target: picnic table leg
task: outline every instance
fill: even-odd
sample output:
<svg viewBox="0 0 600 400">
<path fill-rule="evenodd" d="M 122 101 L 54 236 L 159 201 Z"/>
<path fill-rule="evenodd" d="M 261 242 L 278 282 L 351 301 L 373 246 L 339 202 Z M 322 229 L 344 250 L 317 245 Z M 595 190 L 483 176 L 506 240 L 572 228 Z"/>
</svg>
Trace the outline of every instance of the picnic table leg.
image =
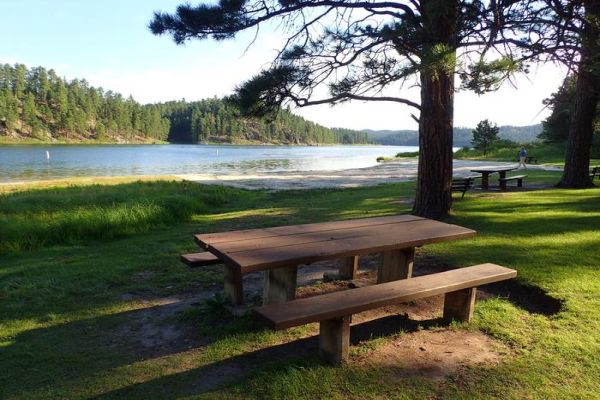
<svg viewBox="0 0 600 400">
<path fill-rule="evenodd" d="M 482 173 L 482 177 L 481 178 L 482 180 L 481 185 L 482 189 L 487 190 L 489 186 L 489 174 L 485 173 Z"/>
<path fill-rule="evenodd" d="M 382 256 L 382 263 L 378 270 L 377 283 L 381 283 L 410 278 L 412 276 L 412 272 L 414 259 L 414 248 L 410 248 L 408 249 L 395 250 L 383 252 Z"/>
<path fill-rule="evenodd" d="M 499 174 L 499 185 L 501 190 L 506 190 L 506 181 L 502 180 L 503 179 L 506 177 L 506 172 L 504 171 L 500 171 Z"/>
<path fill-rule="evenodd" d="M 242 276 L 241 271 L 238 267 L 230 266 L 226 264 L 225 265 L 224 289 L 226 298 L 234 305 L 239 305 L 243 303 L 243 293 Z"/>
<path fill-rule="evenodd" d="M 292 266 L 288 267 L 285 267 L 273 269 L 265 271 L 265 278 L 263 292 L 263 305 L 269 304 L 286 302 L 295 298 L 296 285 L 297 279 L 297 266 Z"/>
<path fill-rule="evenodd" d="M 453 292 L 446 293 L 444 299 L 444 307 L 443 318 L 448 322 L 452 321 L 453 319 L 462 322 L 469 322 L 473 315 L 476 293 L 476 288 L 469 288 Z"/>
<path fill-rule="evenodd" d="M 348 360 L 349 348 L 350 324 L 350 316 L 320 321 L 319 348 L 319 353 L 330 363 L 334 365 L 339 365 Z"/>
<path fill-rule="evenodd" d="M 358 264 L 359 256 L 352 256 L 346 258 L 342 260 L 339 269 L 339 279 L 346 279 L 350 280 L 354 279 L 357 273 L 358 268 Z"/>
</svg>

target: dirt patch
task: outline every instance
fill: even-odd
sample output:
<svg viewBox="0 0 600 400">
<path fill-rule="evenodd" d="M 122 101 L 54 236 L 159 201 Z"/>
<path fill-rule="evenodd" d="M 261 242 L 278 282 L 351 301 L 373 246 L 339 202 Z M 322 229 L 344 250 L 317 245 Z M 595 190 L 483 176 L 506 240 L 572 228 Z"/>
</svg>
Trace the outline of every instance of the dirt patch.
<svg viewBox="0 0 600 400">
<path fill-rule="evenodd" d="M 400 377 L 419 375 L 438 381 L 444 380 L 448 376 L 456 373 L 459 369 L 469 366 L 485 365 L 486 367 L 497 365 L 503 356 L 509 352 L 508 348 L 480 332 L 458 331 L 445 329 L 441 330 L 433 330 L 419 331 L 401 335 L 365 355 L 354 356 L 352 362 L 358 365 L 366 367 L 382 367 L 389 368 L 393 376 Z"/>
<path fill-rule="evenodd" d="M 127 321 L 119 325 L 109 334 L 113 346 L 125 346 L 139 355 L 154 357 L 187 350 L 205 345 L 207 341 L 195 332 L 193 324 L 186 324 L 176 319 L 179 314 L 197 306 L 203 301 L 212 296 L 212 293 L 207 293 L 201 298 L 189 298 L 183 299 L 176 297 L 168 297 L 149 300 L 138 300 L 140 308 L 127 312 Z"/>
</svg>

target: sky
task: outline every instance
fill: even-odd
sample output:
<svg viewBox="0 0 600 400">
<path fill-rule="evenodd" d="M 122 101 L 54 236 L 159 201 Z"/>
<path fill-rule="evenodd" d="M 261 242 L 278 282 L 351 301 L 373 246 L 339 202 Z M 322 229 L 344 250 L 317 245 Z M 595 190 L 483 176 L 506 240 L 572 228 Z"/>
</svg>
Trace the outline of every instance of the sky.
<svg viewBox="0 0 600 400">
<path fill-rule="evenodd" d="M 154 36 L 147 27 L 155 11 L 173 12 L 178 5 L 187 1 L 193 4 L 196 0 L 0 0 L 0 63 L 21 63 L 30 67 L 41 66 L 54 69 L 59 75 L 69 79 L 86 79 L 91 85 L 132 96 L 139 102 L 145 103 L 184 99 L 190 101 L 230 94 L 236 85 L 246 80 L 268 65 L 282 44 L 282 34 L 268 28 L 262 30 L 254 43 L 254 32 L 244 32 L 233 40 L 215 42 L 211 40 L 187 42 L 184 46 L 177 46 L 169 36 Z M 557 66 L 546 65 L 532 68 L 531 74 L 516 79 L 516 87 L 505 86 L 497 92 L 480 96 L 466 92 L 457 92 L 455 99 L 455 127 L 473 127 L 481 120 L 486 118 L 499 125 L 531 125 L 541 121 L 550 114 L 541 102 L 557 89 L 565 76 L 565 71 Z M 416 124 L 410 116 L 414 109 L 394 103 L 372 103 L 355 101 L 333 107 L 325 105 L 292 110 L 308 119 L 330 127 L 342 127 L 356 129 L 416 129 Z M 418 90 L 413 89 L 401 95 L 418 100 Z"/>
</svg>

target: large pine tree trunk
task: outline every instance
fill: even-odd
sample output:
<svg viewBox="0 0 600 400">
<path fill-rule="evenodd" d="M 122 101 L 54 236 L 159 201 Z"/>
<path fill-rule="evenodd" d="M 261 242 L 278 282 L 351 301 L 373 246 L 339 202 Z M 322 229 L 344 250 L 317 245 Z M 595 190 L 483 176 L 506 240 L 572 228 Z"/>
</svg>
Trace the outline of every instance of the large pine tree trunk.
<svg viewBox="0 0 600 400">
<path fill-rule="evenodd" d="M 568 188 L 581 188 L 593 186 L 589 174 L 590 155 L 594 130 L 594 125 L 598 100 L 598 91 L 600 87 L 600 78 L 597 65 L 600 48 L 598 44 L 599 34 L 597 22 L 600 17 L 600 0 L 585 1 L 586 13 L 589 22 L 581 35 L 582 43 L 581 58 L 579 64 L 575 94 L 575 106 L 569 129 L 569 134 L 565 156 L 565 165 L 563 175 L 558 186 Z"/>
<path fill-rule="evenodd" d="M 451 65 L 441 63 L 425 66 L 420 73 L 421 89 L 421 108 L 419 128 L 419 159 L 417 188 L 413 214 L 429 218 L 440 219 L 446 217 L 450 211 L 452 202 L 451 191 L 452 169 L 453 116 L 454 96 L 454 66 L 452 62 L 455 54 L 456 14 L 457 6 L 455 1 L 445 1 L 421 0 L 424 30 L 426 35 L 431 41 L 424 51 L 435 49 L 439 51 L 441 45 L 445 48 L 447 57 Z"/>
</svg>

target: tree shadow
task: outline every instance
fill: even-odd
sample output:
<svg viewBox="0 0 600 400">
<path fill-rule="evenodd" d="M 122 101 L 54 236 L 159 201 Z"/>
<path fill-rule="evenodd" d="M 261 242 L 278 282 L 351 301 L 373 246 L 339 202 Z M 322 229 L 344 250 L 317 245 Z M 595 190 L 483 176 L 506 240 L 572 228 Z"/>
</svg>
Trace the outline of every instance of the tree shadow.
<svg viewBox="0 0 600 400">
<path fill-rule="evenodd" d="M 142 361 L 200 348 L 209 343 L 208 338 L 197 335 L 194 324 L 178 322 L 178 314 L 197 304 L 198 299 L 181 302 L 167 302 L 161 305 L 81 320 L 53 326 L 25 331 L 12 339 L 12 343 L 0 347 L 0 357 L 3 367 L 2 377 L 0 381 L 0 393 L 8 398 L 44 387 L 53 387 L 58 382 L 81 379 L 99 372 Z M 35 359 L 43 360 L 41 369 Z"/>
<path fill-rule="evenodd" d="M 92 398 L 99 400 L 118 398 L 143 398 L 150 393 L 166 400 L 179 398 L 183 396 L 199 395 L 242 380 L 261 371 L 268 370 L 280 365 L 290 366 L 295 364 L 304 365 L 327 365 L 318 358 L 318 336 L 312 336 L 277 345 L 271 346 L 172 375 L 165 376 L 98 395 Z M 381 337 L 388 337 L 403 332 L 409 333 L 443 324 L 443 319 L 434 319 L 426 321 L 413 320 L 401 315 L 393 315 L 351 326 L 350 344 L 355 345 L 368 340 Z"/>
<path fill-rule="evenodd" d="M 517 279 L 512 279 L 481 286 L 477 288 L 477 300 L 483 300 L 495 297 L 499 297 L 508 301 L 517 307 L 533 314 L 540 314 L 546 316 L 552 316 L 560 312 L 563 307 L 563 300 L 550 296 L 543 288 L 525 283 Z M 421 276 L 455 269 L 458 268 L 436 257 L 424 254 L 426 255 L 417 256 L 413 276 Z"/>
<path fill-rule="evenodd" d="M 513 280 L 498 282 L 493 284 L 481 286 L 478 291 L 477 299 L 485 299 L 493 297 L 500 297 L 510 302 L 516 306 L 533 314 L 540 314 L 549 317 L 558 314 L 563 308 L 563 300 L 552 297 L 546 291 L 539 287 L 523 283 L 513 279 Z"/>
</svg>

